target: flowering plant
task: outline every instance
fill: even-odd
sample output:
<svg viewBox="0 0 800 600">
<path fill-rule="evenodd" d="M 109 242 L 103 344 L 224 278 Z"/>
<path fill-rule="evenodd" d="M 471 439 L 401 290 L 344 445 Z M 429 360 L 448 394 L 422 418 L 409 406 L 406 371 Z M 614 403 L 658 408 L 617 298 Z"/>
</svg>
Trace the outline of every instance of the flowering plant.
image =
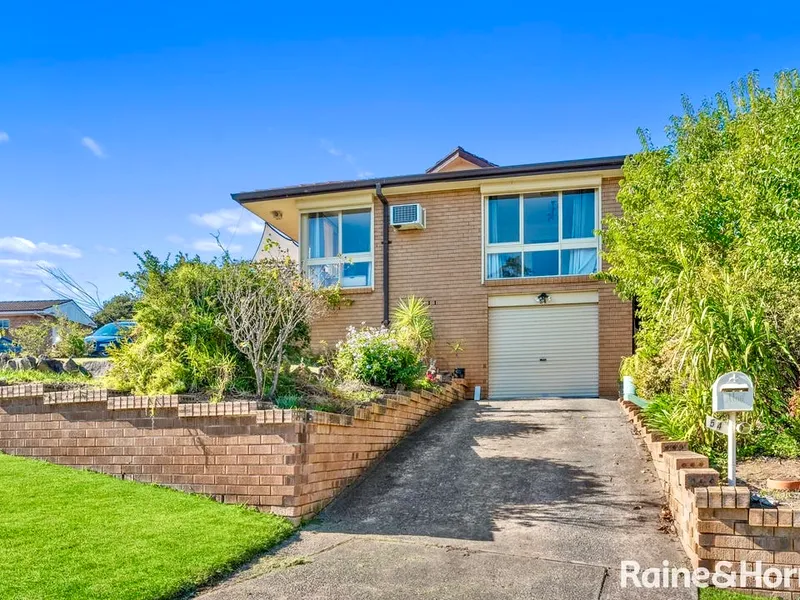
<svg viewBox="0 0 800 600">
<path fill-rule="evenodd" d="M 420 360 L 417 351 L 406 343 L 401 342 L 395 332 L 384 327 L 365 327 L 358 329 L 350 327 L 345 339 L 337 344 L 337 352 L 334 362 L 336 369 L 343 377 L 390 389 L 398 384 L 410 385 L 424 373 L 425 365 Z"/>
</svg>

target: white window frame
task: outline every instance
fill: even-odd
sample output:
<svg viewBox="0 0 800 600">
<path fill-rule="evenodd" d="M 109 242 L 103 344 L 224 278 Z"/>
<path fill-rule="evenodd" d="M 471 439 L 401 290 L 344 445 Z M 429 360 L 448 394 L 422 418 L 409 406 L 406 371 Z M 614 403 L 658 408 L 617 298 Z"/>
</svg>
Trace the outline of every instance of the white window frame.
<svg viewBox="0 0 800 600">
<path fill-rule="evenodd" d="M 335 265 L 338 270 L 338 280 L 341 285 L 344 271 L 343 265 L 349 263 L 370 262 L 370 285 L 362 286 L 341 287 L 346 290 L 361 289 L 374 289 L 375 277 L 374 244 L 374 205 L 355 205 L 327 208 L 322 206 L 313 208 L 304 209 L 300 211 L 300 217 L 301 223 L 299 241 L 301 267 L 304 273 L 309 274 L 309 267 L 316 266 Z M 319 212 L 334 213 L 338 214 L 338 254 L 332 257 L 314 258 L 306 258 L 308 254 L 308 215 Z M 342 250 L 343 238 L 342 213 L 356 210 L 369 210 L 370 218 L 370 248 L 369 252 L 343 254 Z"/>
<path fill-rule="evenodd" d="M 563 212 L 563 194 L 581 190 L 593 190 L 595 194 L 595 231 L 600 229 L 602 191 L 599 186 L 584 186 L 554 190 L 534 190 L 504 193 L 499 191 L 483 195 L 483 204 L 482 219 L 484 223 L 483 234 L 484 244 L 482 272 L 484 281 L 503 281 L 525 279 L 539 279 L 547 277 L 584 277 L 586 274 L 561 274 L 562 250 L 579 249 L 596 249 L 596 272 L 601 271 L 600 252 L 601 240 L 599 234 L 589 238 L 581 238 L 563 239 L 562 234 Z M 524 196 L 534 194 L 555 194 L 558 198 L 558 242 L 551 242 L 524 244 Z M 518 242 L 489 243 L 489 200 L 493 198 L 516 196 L 519 204 L 519 229 Z M 558 250 L 558 274 L 530 276 L 524 275 L 524 252 L 547 251 Z M 518 252 L 521 256 L 521 275 L 517 277 L 500 277 L 490 278 L 488 270 L 488 255 Z"/>
<path fill-rule="evenodd" d="M 10 329 L 10 319 L 4 319 L 0 318 L 0 329 L 4 329 L 6 330 Z"/>
</svg>

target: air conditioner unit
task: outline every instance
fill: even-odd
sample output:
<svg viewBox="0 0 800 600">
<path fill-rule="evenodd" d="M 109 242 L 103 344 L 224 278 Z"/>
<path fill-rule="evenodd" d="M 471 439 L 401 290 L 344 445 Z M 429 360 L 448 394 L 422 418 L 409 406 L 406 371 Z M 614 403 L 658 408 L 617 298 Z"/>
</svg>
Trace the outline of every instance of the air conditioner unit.
<svg viewBox="0 0 800 600">
<path fill-rule="evenodd" d="M 420 204 L 404 204 L 402 205 L 393 205 L 391 208 L 391 215 L 390 222 L 392 226 L 399 230 L 412 229 L 425 229 L 425 211 Z"/>
</svg>

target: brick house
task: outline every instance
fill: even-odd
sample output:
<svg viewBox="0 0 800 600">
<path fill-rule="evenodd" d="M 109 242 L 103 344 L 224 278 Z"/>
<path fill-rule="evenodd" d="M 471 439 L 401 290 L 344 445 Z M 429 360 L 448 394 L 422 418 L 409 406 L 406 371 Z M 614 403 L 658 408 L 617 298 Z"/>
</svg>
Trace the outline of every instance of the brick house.
<svg viewBox="0 0 800 600">
<path fill-rule="evenodd" d="M 598 281 L 600 238 L 594 234 L 604 215 L 621 213 L 616 199 L 624 156 L 499 167 L 459 147 L 422 174 L 305 185 L 231 194 L 233 199 L 299 244 L 298 255 L 303 269 L 321 285 L 340 283 L 352 302 L 312 325 L 312 342 L 341 340 L 348 325 L 378 325 L 389 320 L 398 299 L 412 294 L 426 298 L 435 324 L 437 365 L 441 371 L 464 367 L 469 384 L 482 386 L 482 396 L 495 399 L 547 396 L 618 396 L 618 364 L 633 351 L 633 317 L 631 305 L 618 299 L 611 284 Z M 450 348 L 457 341 L 464 351 L 455 357 Z"/>
<path fill-rule="evenodd" d="M 26 300 L 0 301 L 0 330 L 10 331 L 13 338 L 13 329 L 27 323 L 38 322 L 43 319 L 53 321 L 60 315 L 70 320 L 91 327 L 95 326 L 92 320 L 73 300 L 57 299 L 55 300 Z"/>
</svg>

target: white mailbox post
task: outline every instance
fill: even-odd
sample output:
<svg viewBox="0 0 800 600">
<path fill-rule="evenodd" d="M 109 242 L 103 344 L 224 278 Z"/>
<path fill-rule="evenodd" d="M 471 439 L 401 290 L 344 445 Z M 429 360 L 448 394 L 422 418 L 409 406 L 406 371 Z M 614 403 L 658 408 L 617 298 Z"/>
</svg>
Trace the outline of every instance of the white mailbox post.
<svg viewBox="0 0 800 600">
<path fill-rule="evenodd" d="M 736 486 L 736 430 L 743 432 L 743 424 L 737 427 L 736 417 L 738 412 L 748 412 L 753 410 L 754 385 L 752 381 L 746 374 L 736 371 L 721 375 L 712 386 L 712 409 L 713 413 L 724 412 L 730 413 L 730 417 L 727 421 L 716 419 L 710 416 L 706 417 L 706 426 L 710 429 L 726 434 L 728 438 L 728 486 Z"/>
</svg>

